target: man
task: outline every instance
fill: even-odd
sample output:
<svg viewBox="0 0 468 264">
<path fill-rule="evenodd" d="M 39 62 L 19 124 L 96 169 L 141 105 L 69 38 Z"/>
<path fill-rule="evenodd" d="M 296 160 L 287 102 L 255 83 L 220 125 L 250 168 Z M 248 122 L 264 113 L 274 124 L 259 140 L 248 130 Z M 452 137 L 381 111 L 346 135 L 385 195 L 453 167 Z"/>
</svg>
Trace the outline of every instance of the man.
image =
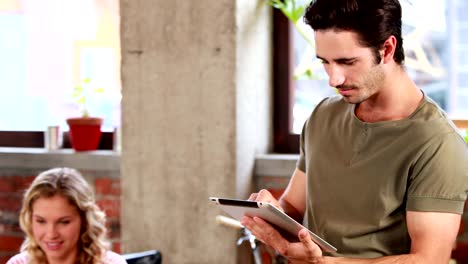
<svg viewBox="0 0 468 264">
<path fill-rule="evenodd" d="M 456 239 L 466 196 L 468 177 L 468 157 L 466 144 L 444 112 L 417 87 L 408 76 L 403 67 L 404 57 L 401 33 L 401 7 L 398 0 L 314 0 L 306 11 L 304 19 L 314 30 L 317 57 L 323 62 L 331 86 L 336 88 L 340 95 L 324 99 L 315 109 L 304 125 L 301 135 L 300 158 L 287 188 L 278 202 L 266 189 L 251 195 L 250 200 L 270 202 L 335 246 L 339 250 L 336 254 L 325 256 L 320 247 L 315 244 L 306 230 L 298 232 L 299 242 L 290 242 L 284 238 L 270 225 L 261 219 L 244 216 L 242 223 L 260 240 L 271 246 L 294 263 L 448 263 L 453 245 Z"/>
</svg>

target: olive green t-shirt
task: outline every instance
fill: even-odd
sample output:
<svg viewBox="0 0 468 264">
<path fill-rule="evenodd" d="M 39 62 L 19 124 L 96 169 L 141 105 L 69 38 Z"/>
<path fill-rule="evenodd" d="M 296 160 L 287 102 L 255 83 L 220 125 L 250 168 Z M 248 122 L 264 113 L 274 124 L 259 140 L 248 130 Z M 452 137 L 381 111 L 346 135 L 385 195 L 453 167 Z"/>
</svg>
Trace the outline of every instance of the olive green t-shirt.
<svg viewBox="0 0 468 264">
<path fill-rule="evenodd" d="M 411 242 L 407 230 L 405 215 L 406 211 L 422 211 L 445 212 L 462 214 L 468 188 L 468 153 L 466 144 L 451 121 L 446 118 L 445 114 L 433 101 L 426 97 L 414 113 L 403 120 L 366 123 L 359 120 L 354 113 L 355 106 L 346 102 L 339 96 L 324 99 L 316 108 L 304 125 L 301 138 L 300 158 L 296 167 L 307 174 L 307 198 L 304 225 L 339 249 L 336 256 L 373 257 L 409 253 Z"/>
</svg>

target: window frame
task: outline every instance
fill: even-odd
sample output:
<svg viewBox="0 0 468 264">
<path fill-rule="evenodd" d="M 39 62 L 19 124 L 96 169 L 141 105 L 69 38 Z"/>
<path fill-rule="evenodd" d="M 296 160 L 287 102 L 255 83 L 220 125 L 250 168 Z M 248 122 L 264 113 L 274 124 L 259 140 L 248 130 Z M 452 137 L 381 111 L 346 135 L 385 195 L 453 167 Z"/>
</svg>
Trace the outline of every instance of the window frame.
<svg viewBox="0 0 468 264">
<path fill-rule="evenodd" d="M 293 44 L 292 30 L 294 30 L 292 25 L 279 9 L 273 8 L 273 91 L 273 103 L 274 107 L 273 112 L 273 151 L 276 153 L 299 153 L 299 135 L 291 133 L 293 124 L 293 115 L 292 108 L 294 101 L 294 92 L 295 82 L 293 76 L 294 63 L 293 58 L 293 52 L 291 48 Z"/>
<path fill-rule="evenodd" d="M 7 147 L 30 148 L 45 148 L 44 139 L 44 131 L 0 131 L 0 147 Z M 109 132 L 103 131 L 101 137 L 99 145 L 97 150 L 112 150 L 114 137 L 113 132 Z M 69 132 L 67 131 L 63 133 L 63 138 L 61 149 L 68 149 L 72 148 L 70 141 Z"/>
</svg>

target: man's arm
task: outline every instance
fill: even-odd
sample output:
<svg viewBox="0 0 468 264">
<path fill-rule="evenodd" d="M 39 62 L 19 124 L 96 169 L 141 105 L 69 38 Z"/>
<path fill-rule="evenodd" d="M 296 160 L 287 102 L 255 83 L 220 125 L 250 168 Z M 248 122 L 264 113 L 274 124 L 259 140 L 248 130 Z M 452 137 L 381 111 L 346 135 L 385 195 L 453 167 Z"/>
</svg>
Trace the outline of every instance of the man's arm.
<svg viewBox="0 0 468 264">
<path fill-rule="evenodd" d="M 301 223 L 303 219 L 306 207 L 306 177 L 305 173 L 296 168 L 290 180 L 288 185 L 279 200 L 279 202 L 284 212 L 292 218 Z"/>
<path fill-rule="evenodd" d="M 370 259 L 366 259 L 339 257 L 323 257 L 320 248 L 312 241 L 309 233 L 304 229 L 300 231 L 298 235 L 300 242 L 290 242 L 280 235 L 281 234 L 265 221 L 257 217 L 244 219 L 243 224 L 259 239 L 273 248 L 288 259 L 289 263 L 309 263 L 332 264 L 441 264 L 448 263 L 450 258 L 452 247 L 456 239 L 459 227 L 461 216 L 457 214 L 432 212 L 419 212 L 407 211 L 407 225 L 409 234 L 411 238 L 411 249 L 409 254 L 389 256 Z"/>
<path fill-rule="evenodd" d="M 407 221 L 408 231 L 411 238 L 411 249 L 410 254 L 390 256 L 372 259 L 358 259 L 330 257 L 324 257 L 320 260 L 315 259 L 316 263 L 328 263 L 339 264 L 343 263 L 352 264 L 404 264 L 408 263 L 415 264 L 439 264 L 448 263 L 451 255 L 452 248 L 458 232 L 461 216 L 457 214 L 432 212 L 421 212 L 407 211 Z M 289 254 L 294 254 L 294 252 L 289 252 Z"/>
<path fill-rule="evenodd" d="M 460 223 L 461 216 L 457 214 L 433 212 L 422 212 L 408 211 L 406 215 L 408 232 L 411 239 L 411 250 L 409 254 L 392 256 L 370 259 L 344 258 L 338 257 L 322 257 L 321 252 L 317 245 L 312 241 L 308 232 L 303 229 L 299 234 L 299 238 L 301 242 L 291 243 L 281 236 L 278 231 L 266 222 L 256 217 L 253 219 L 245 217 L 243 225 L 249 228 L 255 236 L 278 251 L 281 254 L 289 259 L 291 263 L 333 263 L 338 264 L 342 263 L 351 264 L 403 264 L 407 263 L 416 264 L 435 264 L 448 263 L 450 258 L 452 247 L 456 239 Z M 285 191 L 279 200 L 279 203 L 275 200 L 277 206 L 281 206 L 282 210 L 296 220 L 302 219 L 305 212 L 306 202 L 306 177 L 304 172 L 296 169 Z M 274 199 L 268 191 L 262 190 L 258 194 L 254 194 L 250 199 L 266 201 L 269 199 Z"/>
</svg>

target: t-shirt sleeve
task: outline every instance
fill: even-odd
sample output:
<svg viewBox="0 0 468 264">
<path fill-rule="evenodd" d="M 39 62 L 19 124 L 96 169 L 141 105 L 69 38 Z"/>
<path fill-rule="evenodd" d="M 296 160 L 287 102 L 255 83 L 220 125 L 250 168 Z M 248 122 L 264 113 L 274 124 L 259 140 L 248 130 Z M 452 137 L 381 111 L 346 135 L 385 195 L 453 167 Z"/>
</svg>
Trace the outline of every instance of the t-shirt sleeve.
<svg viewBox="0 0 468 264">
<path fill-rule="evenodd" d="M 415 160 L 409 180 L 408 196 L 406 207 L 408 211 L 421 211 L 444 212 L 462 214 L 467 195 L 468 185 L 468 151 L 466 143 L 462 140 L 460 136 L 454 132 L 445 134 L 433 138 L 427 142 L 419 155 Z"/>
<path fill-rule="evenodd" d="M 302 131 L 300 135 L 300 141 L 299 154 L 299 158 L 296 164 L 297 169 L 304 172 L 306 171 L 305 157 L 304 148 L 304 137 L 306 122 L 303 127 Z"/>
<path fill-rule="evenodd" d="M 325 97 L 317 104 L 308 119 L 304 122 L 300 136 L 299 158 L 296 164 L 296 168 L 305 173 L 307 169 L 306 154 L 306 149 L 310 148 L 309 145 L 311 143 L 306 140 L 311 137 L 312 133 L 312 123 L 315 121 L 314 116 L 319 115 L 318 112 L 327 112 L 326 107 L 330 98 L 331 97 Z"/>
</svg>

